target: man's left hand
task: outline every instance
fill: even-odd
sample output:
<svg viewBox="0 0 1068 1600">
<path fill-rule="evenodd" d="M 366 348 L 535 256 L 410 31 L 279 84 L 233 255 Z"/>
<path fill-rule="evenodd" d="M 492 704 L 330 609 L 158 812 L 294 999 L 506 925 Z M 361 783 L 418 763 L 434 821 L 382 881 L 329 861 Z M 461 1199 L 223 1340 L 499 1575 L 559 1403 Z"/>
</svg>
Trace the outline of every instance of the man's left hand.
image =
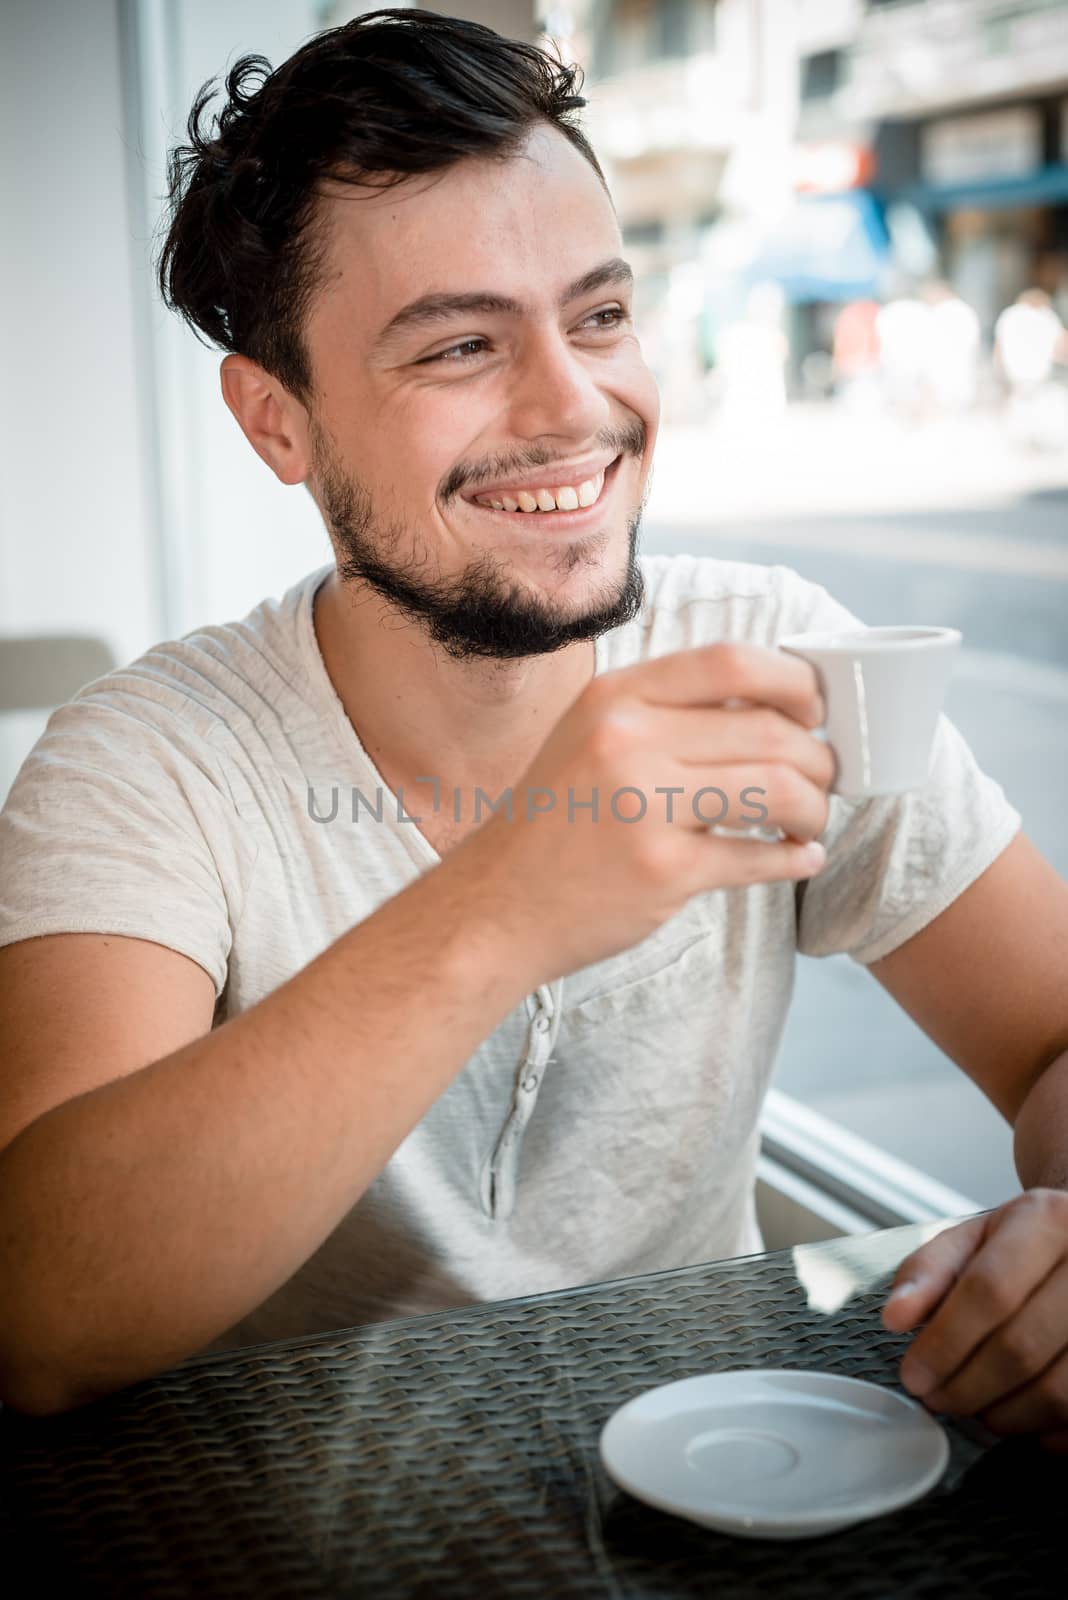
<svg viewBox="0 0 1068 1600">
<path fill-rule="evenodd" d="M 901 1333 L 928 1319 L 910 1346 L 901 1366 L 902 1385 L 932 1410 L 977 1417 L 996 1434 L 1037 1434 L 1044 1449 L 1068 1453 L 1068 1191 L 1035 1187 L 988 1213 L 945 1230 L 902 1261 L 882 1315 L 885 1328 Z"/>
</svg>

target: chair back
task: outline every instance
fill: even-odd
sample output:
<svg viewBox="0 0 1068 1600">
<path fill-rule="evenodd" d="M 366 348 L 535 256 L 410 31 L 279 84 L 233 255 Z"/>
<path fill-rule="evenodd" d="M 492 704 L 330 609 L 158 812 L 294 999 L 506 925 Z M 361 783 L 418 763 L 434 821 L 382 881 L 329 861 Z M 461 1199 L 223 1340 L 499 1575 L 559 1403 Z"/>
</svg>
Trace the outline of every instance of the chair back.
<svg viewBox="0 0 1068 1600">
<path fill-rule="evenodd" d="M 53 709 L 65 703 L 84 685 L 111 670 L 116 664 L 112 651 L 103 639 L 87 635 L 37 635 L 20 637 L 0 637 L 0 713 Z"/>
</svg>

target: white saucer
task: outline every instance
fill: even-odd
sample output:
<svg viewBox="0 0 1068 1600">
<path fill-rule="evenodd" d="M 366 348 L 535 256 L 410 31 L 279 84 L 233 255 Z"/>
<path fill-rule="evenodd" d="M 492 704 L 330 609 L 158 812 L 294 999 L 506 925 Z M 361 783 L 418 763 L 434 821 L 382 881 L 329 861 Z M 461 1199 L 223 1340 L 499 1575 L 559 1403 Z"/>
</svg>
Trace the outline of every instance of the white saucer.
<svg viewBox="0 0 1068 1600">
<path fill-rule="evenodd" d="M 789 1539 L 825 1534 L 888 1512 L 918 1499 L 940 1480 L 950 1456 L 945 1430 L 916 1402 L 875 1384 L 819 1371 L 746 1369 L 695 1377 L 660 1386 L 637 1396 L 612 1415 L 600 1435 L 601 1458 L 609 1476 L 623 1489 L 654 1506 L 714 1529 L 750 1538 Z"/>
</svg>

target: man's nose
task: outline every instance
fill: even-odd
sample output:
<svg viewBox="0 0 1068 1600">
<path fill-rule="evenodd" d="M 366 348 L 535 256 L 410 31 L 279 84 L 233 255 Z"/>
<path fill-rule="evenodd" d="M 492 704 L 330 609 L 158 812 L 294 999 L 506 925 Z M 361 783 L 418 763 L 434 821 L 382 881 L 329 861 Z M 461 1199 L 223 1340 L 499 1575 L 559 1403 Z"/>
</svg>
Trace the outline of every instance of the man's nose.
<svg viewBox="0 0 1068 1600">
<path fill-rule="evenodd" d="M 588 441 L 610 418 L 610 406 L 597 381 L 597 372 L 604 362 L 603 354 L 578 349 L 562 333 L 549 332 L 533 336 L 526 344 L 517 362 L 512 390 L 512 425 L 518 433 L 530 437 L 542 434 L 563 434 Z"/>
</svg>

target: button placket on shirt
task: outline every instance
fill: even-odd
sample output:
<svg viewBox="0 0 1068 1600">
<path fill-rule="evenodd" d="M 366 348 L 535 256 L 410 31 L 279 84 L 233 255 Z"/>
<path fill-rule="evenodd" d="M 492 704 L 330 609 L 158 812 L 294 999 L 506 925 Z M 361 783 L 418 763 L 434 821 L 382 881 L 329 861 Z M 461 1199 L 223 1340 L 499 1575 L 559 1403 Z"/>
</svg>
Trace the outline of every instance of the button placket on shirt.
<svg viewBox="0 0 1068 1600">
<path fill-rule="evenodd" d="M 518 1067 L 511 1105 L 492 1156 L 485 1164 L 481 1177 L 481 1203 L 486 1214 L 496 1219 L 510 1217 L 514 1206 L 520 1152 L 524 1132 L 533 1112 L 558 1031 L 560 1011 L 559 999 L 561 984 L 542 985 L 525 1001 L 531 1018 L 523 1057 Z"/>
</svg>

